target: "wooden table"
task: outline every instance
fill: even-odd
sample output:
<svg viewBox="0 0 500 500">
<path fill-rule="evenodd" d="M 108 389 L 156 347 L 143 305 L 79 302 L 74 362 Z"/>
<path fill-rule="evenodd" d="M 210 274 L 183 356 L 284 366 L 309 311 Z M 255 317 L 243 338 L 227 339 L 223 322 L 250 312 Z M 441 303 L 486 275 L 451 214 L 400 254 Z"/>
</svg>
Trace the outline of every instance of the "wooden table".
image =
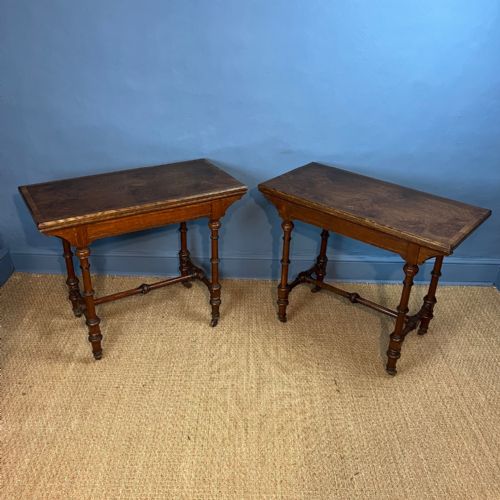
<svg viewBox="0 0 500 500">
<path fill-rule="evenodd" d="M 248 189 L 234 178 L 204 159 L 127 170 L 24 186 L 19 189 L 31 212 L 38 229 L 45 234 L 62 238 L 69 296 L 75 316 L 85 315 L 92 351 L 96 360 L 102 358 L 100 320 L 96 313 L 96 305 L 137 294 L 144 294 L 152 290 L 176 283 L 182 283 L 187 287 L 193 279 L 200 279 L 209 289 L 212 314 L 211 327 L 218 323 L 221 291 L 219 280 L 218 232 L 221 225 L 220 220 L 229 206 L 243 196 Z M 98 239 L 166 225 L 180 222 L 179 276 L 103 297 L 95 297 L 89 270 L 90 243 Z M 207 278 L 204 271 L 192 263 L 187 245 L 187 221 L 207 216 L 211 235 L 211 279 Z M 82 271 L 83 294 L 73 266 L 72 246 L 75 247 Z"/>
<path fill-rule="evenodd" d="M 450 255 L 457 246 L 490 215 L 491 211 L 332 167 L 316 163 L 310 163 L 259 185 L 259 189 L 276 207 L 283 221 L 284 242 L 282 258 L 281 279 L 278 289 L 278 318 L 285 322 L 289 292 L 300 283 L 314 284 L 313 293 L 324 288 L 347 298 L 352 302 L 362 304 L 396 319 L 395 328 L 390 337 L 386 370 L 391 375 L 396 375 L 396 365 L 405 336 L 418 326 L 420 335 L 425 334 L 433 315 L 438 281 L 444 256 Z M 330 230 L 399 254 L 405 260 L 403 290 L 397 310 L 393 310 L 324 282 L 327 262 L 326 250 Z M 291 234 L 294 227 L 293 220 L 299 220 L 322 228 L 320 251 L 315 263 L 311 268 L 301 273 L 289 284 L 288 279 Z M 418 266 L 434 256 L 435 262 L 428 291 L 421 309 L 414 315 L 408 315 L 408 304 L 414 277 L 418 271 Z"/>
</svg>

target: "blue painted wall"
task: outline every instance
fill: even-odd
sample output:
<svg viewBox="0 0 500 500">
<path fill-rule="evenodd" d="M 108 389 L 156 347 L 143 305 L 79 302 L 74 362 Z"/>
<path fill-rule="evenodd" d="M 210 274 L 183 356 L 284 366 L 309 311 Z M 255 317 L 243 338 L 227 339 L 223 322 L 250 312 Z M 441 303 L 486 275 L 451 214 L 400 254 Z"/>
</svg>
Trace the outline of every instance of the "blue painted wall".
<svg viewBox="0 0 500 500">
<path fill-rule="evenodd" d="M 500 7 L 498 0 L 416 0 L 412 1 L 298 0 L 169 0 L 87 0 L 83 2 L 60 1 L 0 0 L 1 183 L 0 227 L 18 269 L 44 272 L 61 270 L 59 241 L 38 234 L 16 188 L 20 184 L 207 156 L 251 187 L 250 195 L 230 210 L 223 226 L 222 250 L 225 276 L 269 277 L 276 270 L 280 241 L 277 215 L 255 189 L 256 183 L 312 160 L 337 164 L 370 175 L 491 208 L 495 214 L 456 251 L 457 261 L 450 260 L 450 281 L 494 282 L 500 265 Z M 167 273 L 174 269 L 178 235 L 174 227 L 99 242 L 94 248 L 98 271 Z M 364 279 L 400 279 L 400 264 L 390 254 L 337 236 L 330 241 L 336 248 L 332 262 L 342 277 Z M 293 243 L 294 257 L 305 260 L 312 258 L 318 248 L 317 230 L 298 224 Z M 191 225 L 192 254 L 207 257 L 207 228 L 200 222 Z"/>
</svg>

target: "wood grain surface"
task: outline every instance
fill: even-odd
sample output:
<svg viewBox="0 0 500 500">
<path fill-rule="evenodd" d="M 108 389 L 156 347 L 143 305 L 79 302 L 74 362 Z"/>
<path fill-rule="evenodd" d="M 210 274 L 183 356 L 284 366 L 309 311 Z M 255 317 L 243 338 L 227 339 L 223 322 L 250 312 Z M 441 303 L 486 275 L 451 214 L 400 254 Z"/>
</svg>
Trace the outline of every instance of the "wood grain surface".
<svg viewBox="0 0 500 500">
<path fill-rule="evenodd" d="M 405 240 L 414 242 L 449 254 L 464 239 L 491 214 L 490 210 L 481 208 L 344 170 L 317 163 L 311 163 L 260 184 L 259 188 L 263 193 L 331 214 L 367 227 L 372 227 Z"/>
<path fill-rule="evenodd" d="M 99 221 L 126 215 L 136 214 L 215 199 L 246 192 L 246 187 L 234 178 L 205 159 L 190 161 L 118 171 L 114 172 L 22 186 L 19 189 L 31 212 L 39 230 L 45 230 L 65 227 L 79 223 Z"/>
</svg>

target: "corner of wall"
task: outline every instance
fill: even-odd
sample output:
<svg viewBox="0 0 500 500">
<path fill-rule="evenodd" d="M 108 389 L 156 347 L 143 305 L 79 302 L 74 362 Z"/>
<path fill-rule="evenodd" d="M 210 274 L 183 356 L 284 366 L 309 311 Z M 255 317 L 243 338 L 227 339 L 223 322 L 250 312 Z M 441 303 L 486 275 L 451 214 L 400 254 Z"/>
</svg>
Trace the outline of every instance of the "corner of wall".
<svg viewBox="0 0 500 500">
<path fill-rule="evenodd" d="M 5 248 L 0 248 L 0 286 L 4 284 L 7 281 L 14 270 L 14 266 L 8 250 Z"/>
</svg>

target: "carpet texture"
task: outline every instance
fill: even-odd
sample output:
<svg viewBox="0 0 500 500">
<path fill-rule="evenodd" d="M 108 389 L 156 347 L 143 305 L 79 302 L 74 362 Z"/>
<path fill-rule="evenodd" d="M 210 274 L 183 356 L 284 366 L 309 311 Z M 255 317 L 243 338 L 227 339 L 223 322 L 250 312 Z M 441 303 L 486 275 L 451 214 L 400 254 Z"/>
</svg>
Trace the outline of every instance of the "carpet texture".
<svg viewBox="0 0 500 500">
<path fill-rule="evenodd" d="M 190 290 L 178 285 L 98 307 L 104 338 L 104 358 L 96 363 L 92 358 L 83 319 L 73 318 L 62 277 L 15 274 L 0 290 L 2 353 L 2 498 L 97 499 L 130 498 L 242 499 L 277 498 L 461 499 L 500 498 L 500 406 L 499 402 L 500 294 L 493 288 L 465 287 L 441 287 L 430 333 L 420 338 L 414 332 L 406 338 L 396 378 L 384 374 L 385 354 L 393 320 L 327 292 L 312 295 L 306 286 L 297 287 L 291 294 L 288 324 L 276 321 L 275 282 L 223 281 L 221 319 L 215 330 L 209 327 L 208 293 L 203 285 L 195 283 Z M 394 285 L 344 285 L 392 308 L 397 304 L 401 287 Z M 101 295 L 141 284 L 140 278 L 98 276 L 94 286 Z M 412 306 L 418 308 L 426 289 L 415 285 Z"/>
</svg>

